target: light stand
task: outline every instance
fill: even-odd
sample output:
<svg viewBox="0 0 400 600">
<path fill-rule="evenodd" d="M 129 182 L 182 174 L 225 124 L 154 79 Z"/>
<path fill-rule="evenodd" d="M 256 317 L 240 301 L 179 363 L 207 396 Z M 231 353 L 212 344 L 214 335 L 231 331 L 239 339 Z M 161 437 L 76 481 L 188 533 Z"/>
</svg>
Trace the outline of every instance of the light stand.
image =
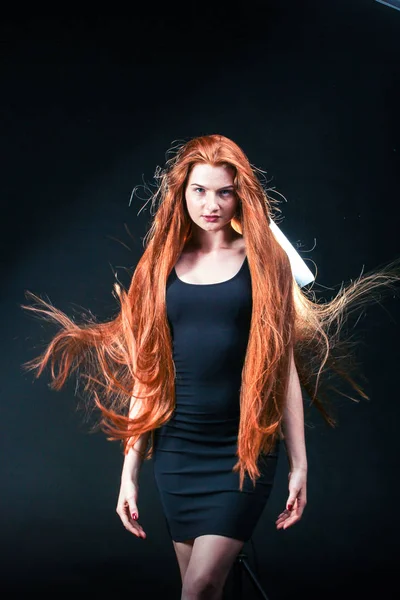
<svg viewBox="0 0 400 600">
<path fill-rule="evenodd" d="M 268 596 L 266 595 L 252 570 L 251 569 L 247 560 L 247 554 L 243 552 L 240 552 L 235 561 L 233 567 L 233 600 L 244 600 L 243 593 L 243 575 L 247 574 L 256 591 L 263 600 L 269 600 Z"/>
</svg>

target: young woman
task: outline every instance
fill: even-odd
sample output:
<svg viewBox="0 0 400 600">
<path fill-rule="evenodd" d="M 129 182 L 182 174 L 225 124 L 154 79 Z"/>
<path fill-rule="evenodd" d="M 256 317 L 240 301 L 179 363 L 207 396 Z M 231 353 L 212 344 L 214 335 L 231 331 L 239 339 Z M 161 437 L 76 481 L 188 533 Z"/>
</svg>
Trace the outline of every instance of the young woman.
<svg viewBox="0 0 400 600">
<path fill-rule="evenodd" d="M 205 135 L 183 143 L 156 173 L 157 188 L 153 197 L 154 219 L 144 241 L 145 249 L 135 269 L 128 292 L 115 285 L 120 308 L 116 317 L 105 324 L 89 320 L 80 326 L 47 302 L 28 292 L 39 304 L 24 307 L 62 326 L 43 354 L 25 365 L 39 376 L 50 362 L 53 389 L 61 389 L 70 373 L 85 375 L 85 395 L 100 410 L 100 425 L 111 440 L 123 440 L 124 457 L 117 511 L 125 528 L 140 538 L 147 538 L 139 517 L 139 477 L 142 461 L 153 458 L 155 479 L 182 577 L 182 598 L 220 599 L 229 570 L 243 545 L 251 537 L 269 497 L 273 484 L 280 446 L 283 440 L 289 463 L 289 489 L 284 510 L 276 518 L 276 529 L 288 528 L 300 520 L 307 502 L 307 464 L 302 387 L 330 426 L 336 422 L 323 406 L 324 373 L 333 373 L 345 380 L 363 397 L 367 397 L 350 373 L 350 354 L 342 351 L 347 342 L 339 337 L 347 310 L 366 303 L 376 287 L 390 287 L 400 279 L 394 265 L 344 285 L 333 300 L 321 304 L 310 291 L 297 286 L 287 254 L 269 228 L 274 208 L 258 174 L 238 145 L 222 135 Z"/>
</svg>

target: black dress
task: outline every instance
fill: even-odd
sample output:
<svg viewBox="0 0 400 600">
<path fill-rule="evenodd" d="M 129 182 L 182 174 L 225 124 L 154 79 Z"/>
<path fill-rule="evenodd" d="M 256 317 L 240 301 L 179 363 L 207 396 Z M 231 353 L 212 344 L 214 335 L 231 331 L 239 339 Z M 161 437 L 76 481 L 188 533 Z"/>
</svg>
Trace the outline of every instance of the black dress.
<svg viewBox="0 0 400 600">
<path fill-rule="evenodd" d="M 258 463 L 261 474 L 254 487 L 247 473 L 242 493 L 239 489 L 239 474 L 231 471 L 237 459 L 236 453 L 240 410 L 239 402 L 242 370 L 248 341 L 252 309 L 251 276 L 246 256 L 238 273 L 228 281 L 212 284 L 188 284 L 179 279 L 174 268 L 167 281 L 167 314 L 173 340 L 173 357 L 176 370 L 176 408 L 170 420 L 155 431 L 153 461 L 155 482 L 159 492 L 169 534 L 174 541 L 185 541 L 206 534 L 217 534 L 245 541 L 249 540 L 265 506 L 273 486 L 280 444 L 279 439 L 272 453 L 260 457 Z"/>
</svg>

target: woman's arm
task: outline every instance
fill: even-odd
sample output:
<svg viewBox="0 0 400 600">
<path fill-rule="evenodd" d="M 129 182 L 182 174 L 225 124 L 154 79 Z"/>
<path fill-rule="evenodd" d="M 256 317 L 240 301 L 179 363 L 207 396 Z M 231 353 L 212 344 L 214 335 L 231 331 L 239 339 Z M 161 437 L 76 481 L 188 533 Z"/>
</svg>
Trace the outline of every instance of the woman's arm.
<svg viewBox="0 0 400 600">
<path fill-rule="evenodd" d="M 282 425 L 285 445 L 290 467 L 289 478 L 289 494 L 286 503 L 286 509 L 277 517 L 276 524 L 277 529 L 286 529 L 301 519 L 304 510 L 307 503 L 307 460 L 305 442 L 303 401 L 300 383 L 292 351 L 291 350 L 290 363 L 289 380 L 288 384 L 286 402 L 284 409 Z"/>
<path fill-rule="evenodd" d="M 139 437 L 134 446 L 130 448 L 124 458 L 122 472 L 122 477 L 127 477 L 138 486 L 140 472 L 144 454 L 147 448 L 150 432 L 145 432 Z"/>
<path fill-rule="evenodd" d="M 307 459 L 305 441 L 303 401 L 301 387 L 294 359 L 293 348 L 290 354 L 290 369 L 286 400 L 283 415 L 283 420 L 282 424 L 284 437 L 284 441 L 289 462 L 290 470 L 297 469 L 302 469 L 307 470 Z"/>
<path fill-rule="evenodd" d="M 119 494 L 116 511 L 126 529 L 138 537 L 145 539 L 146 535 L 142 526 L 138 523 L 139 515 L 138 503 L 139 485 L 139 476 L 145 452 L 146 451 L 150 432 L 145 432 L 139 436 L 135 443 L 124 457 Z M 130 405 L 129 415 L 132 419 L 139 413 L 141 406 L 141 402 L 135 397 L 136 391 L 135 388 L 131 398 Z"/>
<path fill-rule="evenodd" d="M 141 467 L 147 447 L 149 438 L 151 432 L 148 431 L 140 435 L 140 436 L 135 443 L 129 450 L 124 459 L 122 473 L 122 477 L 126 477 L 136 484 L 138 484 Z M 140 413 L 141 407 L 141 401 L 136 396 L 136 394 L 140 394 L 140 389 L 144 389 L 140 385 L 136 384 L 130 402 L 129 417 L 133 419 Z"/>
</svg>

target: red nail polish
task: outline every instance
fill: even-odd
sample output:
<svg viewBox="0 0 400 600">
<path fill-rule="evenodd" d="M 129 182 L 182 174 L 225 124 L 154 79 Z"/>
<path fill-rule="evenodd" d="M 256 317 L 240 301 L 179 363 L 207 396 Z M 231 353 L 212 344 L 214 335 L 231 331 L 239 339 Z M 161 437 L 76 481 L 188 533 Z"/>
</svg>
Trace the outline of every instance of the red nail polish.
<svg viewBox="0 0 400 600">
<path fill-rule="evenodd" d="M 292 510 L 293 505 L 289 504 L 288 506 L 288 510 Z"/>
<path fill-rule="evenodd" d="M 132 518 L 135 520 L 137 520 L 137 514 L 136 513 L 132 513 Z"/>
</svg>

